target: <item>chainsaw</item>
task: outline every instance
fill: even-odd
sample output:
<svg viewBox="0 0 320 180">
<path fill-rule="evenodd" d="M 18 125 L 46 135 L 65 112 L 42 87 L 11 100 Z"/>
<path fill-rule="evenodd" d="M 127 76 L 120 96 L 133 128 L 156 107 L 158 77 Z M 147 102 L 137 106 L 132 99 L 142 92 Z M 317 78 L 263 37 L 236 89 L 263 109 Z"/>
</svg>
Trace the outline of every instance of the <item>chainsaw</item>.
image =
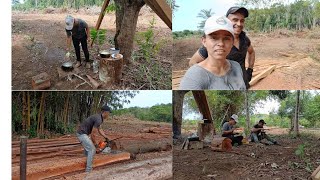
<svg viewBox="0 0 320 180">
<path fill-rule="evenodd" d="M 119 137 L 117 138 L 116 138 L 112 140 L 107 140 L 107 139 L 104 141 L 100 141 L 98 144 L 98 148 L 97 153 L 104 152 L 108 153 L 109 152 L 112 150 L 116 149 L 117 147 L 116 148 L 116 143 L 114 141 L 123 137 Z"/>
</svg>

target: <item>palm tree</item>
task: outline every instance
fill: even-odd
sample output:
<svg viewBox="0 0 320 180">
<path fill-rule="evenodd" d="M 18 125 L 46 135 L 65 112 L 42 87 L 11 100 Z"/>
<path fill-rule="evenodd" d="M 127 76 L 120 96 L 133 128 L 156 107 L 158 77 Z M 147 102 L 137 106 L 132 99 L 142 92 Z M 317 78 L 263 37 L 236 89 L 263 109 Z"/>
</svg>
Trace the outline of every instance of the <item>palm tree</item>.
<svg viewBox="0 0 320 180">
<path fill-rule="evenodd" d="M 203 28 L 205 24 L 205 21 L 210 17 L 216 13 L 212 12 L 212 9 L 206 10 L 207 9 L 203 9 L 198 13 L 197 17 L 200 18 L 204 19 L 199 23 L 199 24 L 198 28 L 200 29 L 204 29 Z"/>
</svg>

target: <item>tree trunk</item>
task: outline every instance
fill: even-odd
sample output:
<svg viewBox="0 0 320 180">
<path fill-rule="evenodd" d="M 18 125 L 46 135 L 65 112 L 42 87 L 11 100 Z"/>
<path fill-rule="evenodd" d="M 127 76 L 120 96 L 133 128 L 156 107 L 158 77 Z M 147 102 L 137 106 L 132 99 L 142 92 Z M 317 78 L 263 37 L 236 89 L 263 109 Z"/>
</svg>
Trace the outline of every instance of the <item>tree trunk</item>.
<svg viewBox="0 0 320 180">
<path fill-rule="evenodd" d="M 182 115 L 183 102 L 185 94 L 189 91 L 175 91 L 177 90 L 173 91 L 173 130 L 174 138 L 179 138 L 181 135 Z"/>
<path fill-rule="evenodd" d="M 26 131 L 27 112 L 27 102 L 26 93 L 24 90 L 22 93 L 22 103 L 23 101 L 22 105 L 23 103 L 22 114 L 22 129 L 24 135 Z"/>
<path fill-rule="evenodd" d="M 123 60 L 127 65 L 130 61 L 133 48 L 133 42 L 135 34 L 138 17 L 140 9 L 142 8 L 145 3 L 143 0 L 114 0 L 116 7 L 116 33 L 114 39 L 115 43 L 115 47 L 120 49 L 120 51 L 123 55 Z"/>
<path fill-rule="evenodd" d="M 37 135 L 39 135 L 43 133 L 42 128 L 43 124 L 42 120 L 43 122 L 42 118 L 43 120 L 44 102 L 45 92 L 42 92 L 41 100 L 40 101 L 40 105 L 38 113 L 38 117 L 37 128 Z"/>
<path fill-rule="evenodd" d="M 300 101 L 300 90 L 297 90 L 296 103 L 295 111 L 294 124 L 294 131 L 295 137 L 296 137 L 300 136 L 299 131 L 299 117 Z"/>
<path fill-rule="evenodd" d="M 27 114 L 27 130 L 30 130 L 30 122 L 31 124 L 30 119 L 31 108 L 30 101 L 30 94 L 28 90 L 27 95 L 27 103 L 28 107 Z"/>
<path fill-rule="evenodd" d="M 68 114 L 69 100 L 69 96 L 70 92 L 67 92 L 67 95 L 65 101 L 64 110 L 63 119 L 63 123 L 65 130 L 67 127 L 67 122 Z"/>
<path fill-rule="evenodd" d="M 249 94 L 248 90 L 245 90 L 245 102 L 246 116 L 246 120 L 247 130 L 250 130 L 250 120 L 249 111 L 248 92 Z"/>
</svg>

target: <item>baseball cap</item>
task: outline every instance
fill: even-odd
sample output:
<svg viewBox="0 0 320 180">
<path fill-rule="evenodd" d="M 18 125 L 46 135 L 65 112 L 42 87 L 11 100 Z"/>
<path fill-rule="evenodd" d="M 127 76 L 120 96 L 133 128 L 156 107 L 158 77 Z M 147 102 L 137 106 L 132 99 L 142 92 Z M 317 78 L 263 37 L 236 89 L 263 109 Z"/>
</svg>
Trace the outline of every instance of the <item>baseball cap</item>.
<svg viewBox="0 0 320 180">
<path fill-rule="evenodd" d="M 249 13 L 247 9 L 243 7 L 232 7 L 227 11 L 226 16 L 227 18 L 229 14 L 235 14 L 233 13 L 238 12 L 244 15 L 245 18 L 249 16 Z"/>
<path fill-rule="evenodd" d="M 72 15 L 67 15 L 66 20 L 65 18 L 66 26 L 66 30 L 72 30 L 74 23 L 74 17 L 70 16 Z"/>
<path fill-rule="evenodd" d="M 234 119 L 236 123 L 237 122 L 238 124 L 239 120 L 238 122 L 238 116 L 235 114 L 233 114 L 230 118 Z"/>
<path fill-rule="evenodd" d="M 212 16 L 208 18 L 205 23 L 204 30 L 205 34 L 207 35 L 220 30 L 224 30 L 230 32 L 234 37 L 234 32 L 232 23 L 229 19 L 224 16 Z"/>
<path fill-rule="evenodd" d="M 266 124 L 264 120 L 262 119 L 258 121 L 260 122 L 258 123 L 261 123 Z"/>
<path fill-rule="evenodd" d="M 102 111 L 106 111 L 112 113 L 111 110 L 111 108 L 109 106 L 105 105 L 101 107 L 101 108 Z"/>
</svg>

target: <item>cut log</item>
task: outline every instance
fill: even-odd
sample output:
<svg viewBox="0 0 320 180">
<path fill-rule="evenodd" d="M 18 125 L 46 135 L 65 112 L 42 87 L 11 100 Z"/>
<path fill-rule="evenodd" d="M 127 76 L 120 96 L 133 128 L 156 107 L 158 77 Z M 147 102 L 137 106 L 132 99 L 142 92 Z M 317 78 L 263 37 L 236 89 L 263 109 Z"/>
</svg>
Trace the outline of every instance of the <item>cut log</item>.
<svg viewBox="0 0 320 180">
<path fill-rule="evenodd" d="M 214 124 L 210 123 L 199 122 L 198 124 L 198 128 L 197 135 L 199 136 L 199 140 L 202 141 L 206 139 L 211 140 L 213 136 L 214 132 L 213 134 L 213 125 Z"/>
<path fill-rule="evenodd" d="M 211 144 L 211 148 L 214 150 L 231 151 L 232 149 L 232 140 L 228 138 L 224 137 L 215 138 L 217 137 L 213 138 Z"/>
<path fill-rule="evenodd" d="M 270 74 L 271 74 L 271 72 L 276 68 L 275 64 L 274 66 L 272 66 L 267 69 L 258 75 L 256 76 L 249 82 L 250 86 L 254 85 L 256 83 L 260 80 L 266 77 Z"/>
<path fill-rule="evenodd" d="M 312 180 L 320 180 L 320 164 L 314 172 L 313 172 L 311 176 Z"/>
<path fill-rule="evenodd" d="M 32 86 L 33 90 L 44 90 L 50 88 L 51 84 L 50 80 L 50 76 L 45 72 L 42 73 L 32 77 Z"/>
<path fill-rule="evenodd" d="M 100 62 L 99 75 L 100 80 L 108 84 L 112 84 L 114 83 L 119 84 L 121 80 L 122 76 L 123 62 L 123 55 L 119 54 L 118 54 L 116 58 L 102 58 Z"/>
<path fill-rule="evenodd" d="M 77 158 L 75 161 L 74 159 L 70 160 L 64 160 L 64 162 L 58 166 L 50 167 L 43 167 L 36 164 L 32 165 L 29 165 L 27 169 L 32 168 L 33 172 L 27 171 L 27 179 L 41 179 L 53 177 L 61 175 L 68 173 L 83 170 L 84 172 L 86 165 L 86 157 L 83 158 Z M 99 155 L 95 155 L 93 163 L 93 167 L 96 167 L 105 165 L 117 162 L 125 161 L 130 159 L 130 153 L 120 153 L 118 154 Z M 13 173 L 16 175 L 11 178 L 14 180 L 18 180 L 19 178 L 19 173 Z"/>
<path fill-rule="evenodd" d="M 98 89 L 100 86 L 100 84 L 89 75 L 86 75 L 90 82 L 93 86 L 94 89 Z"/>
</svg>

